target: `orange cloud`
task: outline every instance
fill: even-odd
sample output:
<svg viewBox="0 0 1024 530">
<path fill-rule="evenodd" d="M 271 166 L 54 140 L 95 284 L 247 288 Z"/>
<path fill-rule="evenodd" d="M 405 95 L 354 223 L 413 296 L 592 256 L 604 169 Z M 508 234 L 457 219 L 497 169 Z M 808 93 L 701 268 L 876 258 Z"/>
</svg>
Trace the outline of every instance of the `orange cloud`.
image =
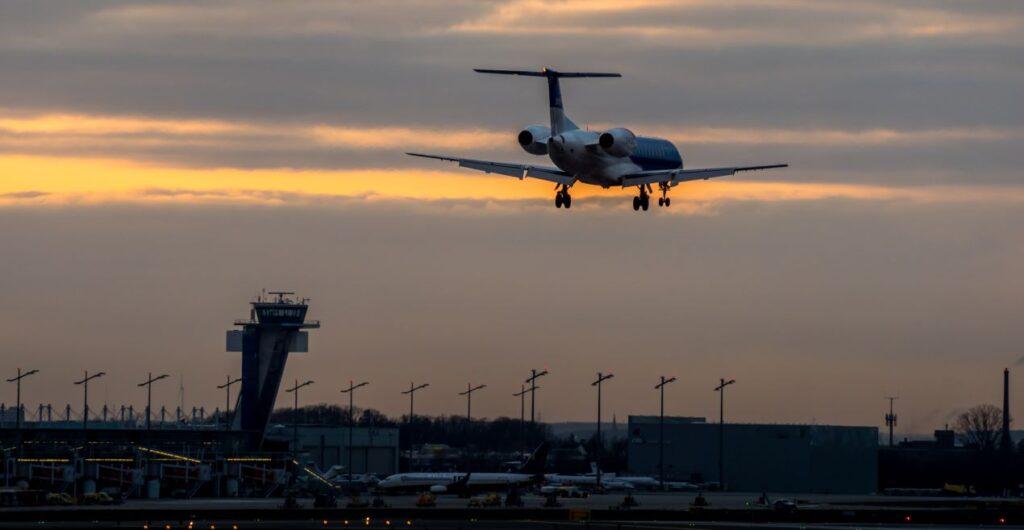
<svg viewBox="0 0 1024 530">
<path fill-rule="evenodd" d="M 307 147 L 311 145 L 362 150 L 435 148 L 440 149 L 480 149 L 503 145 L 514 145 L 515 131 L 491 131 L 479 129 L 464 129 L 452 130 L 427 127 L 383 127 L 340 124 L 318 124 L 306 125 L 215 120 L 165 119 L 140 116 L 108 116 L 59 113 L 25 116 L 5 116 L 0 113 L 0 133 L 10 133 L 0 136 L 0 146 L 15 148 L 85 146 L 100 147 L 107 142 L 111 147 L 126 146 L 219 145 L 259 144 L 260 148 Z"/>
<path fill-rule="evenodd" d="M 392 126 L 386 127 L 331 123 L 308 124 L 287 124 L 218 120 L 156 118 L 143 116 L 117 116 L 59 113 L 35 115 L 5 115 L 0 110 L 0 146 L 8 151 L 49 152 L 79 148 L 116 157 L 119 149 L 137 147 L 181 147 L 196 146 L 283 151 L 314 148 L 358 150 L 437 150 L 460 153 L 486 149 L 515 148 L 514 131 L 413 126 Z M 999 141 L 1024 139 L 1023 130 L 990 127 L 902 130 L 877 128 L 861 130 L 710 127 L 667 127 L 653 124 L 634 127 L 639 134 L 662 136 L 682 144 L 776 144 L 820 146 L 918 144 L 970 141 Z M 599 124 L 596 129 L 607 128 L 611 124 Z"/>
<path fill-rule="evenodd" d="M 163 119 L 133 116 L 111 116 L 58 113 L 18 117 L 10 116 L 0 116 L 0 130 L 22 134 L 55 134 L 100 135 L 155 132 L 166 134 L 185 135 L 203 135 L 252 132 L 258 129 L 254 125 L 214 120 Z"/>
<path fill-rule="evenodd" d="M 461 171 L 375 170 L 205 169 L 156 166 L 114 159 L 69 158 L 14 155 L 0 157 L 0 205 L 48 205 L 121 203 L 186 203 L 301 204 L 332 198 L 440 200 L 549 201 L 553 195 L 549 183 Z M 949 202 L 1001 202 L 1024 203 L 1024 187 L 945 186 L 941 187 L 895 187 L 842 184 L 769 182 L 722 179 L 681 185 L 672 192 L 681 212 L 689 212 L 730 201 L 790 202 L 835 199 L 926 203 Z M 625 208 L 632 190 L 604 190 L 580 185 L 574 191 L 578 198 L 596 197 L 621 198 Z"/>
<path fill-rule="evenodd" d="M 720 46 L 730 44 L 750 45 L 755 43 L 806 44 L 846 43 L 891 38 L 913 39 L 958 36 L 1016 36 L 1019 24 L 1015 19 L 982 14 L 967 14 L 930 5 L 910 6 L 813 0 L 783 0 L 768 4 L 757 0 L 565 0 L 561 1 L 513 0 L 495 5 L 491 11 L 475 19 L 455 23 L 446 31 L 489 34 L 617 36 L 634 39 L 645 39 L 650 44 L 673 47 Z M 700 17 L 686 17 L 687 13 L 701 14 L 716 11 L 737 11 L 745 8 L 775 10 L 782 12 L 797 10 L 822 14 L 822 23 L 817 30 L 794 32 L 791 28 L 762 25 L 737 26 L 732 18 L 727 23 L 702 22 Z M 625 24 L 616 16 L 643 11 L 664 13 L 643 24 Z M 824 22 L 829 19 L 843 22 L 835 24 Z"/>
<path fill-rule="evenodd" d="M 484 130 L 480 129 L 464 130 L 454 130 L 402 127 L 356 127 L 314 126 L 310 130 L 312 136 L 317 142 L 328 145 L 339 145 L 364 149 L 393 149 L 401 147 L 411 149 L 423 147 L 445 149 L 477 149 L 492 148 L 497 145 L 513 145 L 515 133 Z"/>
</svg>

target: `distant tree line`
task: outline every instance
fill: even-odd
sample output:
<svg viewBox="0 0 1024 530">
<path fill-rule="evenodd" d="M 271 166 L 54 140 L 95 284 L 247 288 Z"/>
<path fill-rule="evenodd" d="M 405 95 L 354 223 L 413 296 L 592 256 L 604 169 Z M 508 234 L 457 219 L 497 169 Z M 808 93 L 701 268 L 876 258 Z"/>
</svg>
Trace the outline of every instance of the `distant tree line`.
<svg viewBox="0 0 1024 530">
<path fill-rule="evenodd" d="M 887 451 L 880 454 L 880 485 L 884 488 L 962 488 L 963 492 L 981 494 L 1019 494 L 1024 492 L 1024 451 L 1010 443 L 1004 444 L 1002 434 L 1002 409 L 990 404 L 982 404 L 970 408 L 956 415 L 949 427 L 954 432 L 960 447 L 939 447 L 935 449 L 908 444 L 895 451 Z"/>
<path fill-rule="evenodd" d="M 982 404 L 970 408 L 957 416 L 953 425 L 955 431 L 962 444 L 966 447 L 976 449 L 983 452 L 990 452 L 1000 449 L 1013 452 L 1014 446 L 1001 447 L 1002 411 L 999 407 L 989 404 Z"/>
</svg>

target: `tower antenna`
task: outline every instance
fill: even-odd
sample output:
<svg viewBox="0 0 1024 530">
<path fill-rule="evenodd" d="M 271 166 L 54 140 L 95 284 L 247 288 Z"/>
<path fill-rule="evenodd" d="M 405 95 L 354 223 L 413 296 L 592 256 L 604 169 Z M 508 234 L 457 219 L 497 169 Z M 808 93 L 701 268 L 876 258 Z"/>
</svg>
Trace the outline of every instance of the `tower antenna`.
<svg viewBox="0 0 1024 530">
<path fill-rule="evenodd" d="M 888 396 L 884 399 L 889 399 L 890 407 L 889 413 L 885 415 L 885 423 L 889 430 L 889 445 L 891 448 L 894 444 L 894 428 L 897 423 L 897 416 L 894 412 L 894 402 L 899 396 Z"/>
</svg>

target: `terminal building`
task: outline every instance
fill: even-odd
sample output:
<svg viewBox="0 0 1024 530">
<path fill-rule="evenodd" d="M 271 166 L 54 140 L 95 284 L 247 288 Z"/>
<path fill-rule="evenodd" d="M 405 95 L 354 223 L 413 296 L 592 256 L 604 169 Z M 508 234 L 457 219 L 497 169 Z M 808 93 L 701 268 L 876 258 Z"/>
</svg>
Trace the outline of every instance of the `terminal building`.
<svg viewBox="0 0 1024 530">
<path fill-rule="evenodd" d="M 307 455 L 306 461 L 314 463 L 322 470 L 334 468 L 348 469 L 349 457 L 351 451 L 352 474 L 369 474 L 381 476 L 398 473 L 400 452 L 399 447 L 399 429 L 390 427 L 354 427 L 351 434 L 351 447 L 349 443 L 349 430 L 347 426 L 325 425 L 300 425 L 298 429 L 298 453 Z M 293 436 L 291 427 L 276 426 L 271 428 L 267 438 L 278 438 L 287 443 Z"/>
<path fill-rule="evenodd" d="M 266 496 L 280 493 L 301 474 L 292 463 L 298 459 L 324 470 L 338 465 L 347 468 L 351 452 L 352 473 L 390 474 L 398 470 L 398 429 L 356 427 L 352 430 L 350 450 L 348 426 L 301 425 L 298 429 L 298 448 L 294 447 L 295 426 L 269 425 L 289 354 L 309 351 L 307 330 L 319 328 L 319 322 L 306 320 L 307 300 L 290 298 L 290 292 L 273 292 L 252 301 L 248 318 L 235 321 L 235 328 L 226 333 L 226 350 L 241 353 L 241 388 L 228 415 L 186 415 L 180 410 L 165 420 L 161 411 L 148 426 L 136 411 L 117 413 L 92 407 L 85 422 L 77 412 L 73 419 L 70 405 L 63 411 L 40 406 L 35 421 L 28 421 L 27 407 L 0 407 L 0 484 L 45 491 L 59 491 L 80 494 L 108 489 L 127 497 L 202 496 Z"/>
<path fill-rule="evenodd" d="M 721 483 L 730 491 L 867 494 L 876 492 L 878 484 L 878 429 L 874 427 L 858 427 L 819 425 L 752 424 L 729 424 L 707 423 L 703 418 L 681 417 L 666 417 L 664 421 L 664 460 L 665 480 L 699 483 Z M 659 416 L 629 416 L 628 466 L 631 474 L 659 477 Z M 724 476 L 720 476 L 719 467 L 721 453 Z M 720 433 L 724 450 L 719 452 Z"/>
</svg>

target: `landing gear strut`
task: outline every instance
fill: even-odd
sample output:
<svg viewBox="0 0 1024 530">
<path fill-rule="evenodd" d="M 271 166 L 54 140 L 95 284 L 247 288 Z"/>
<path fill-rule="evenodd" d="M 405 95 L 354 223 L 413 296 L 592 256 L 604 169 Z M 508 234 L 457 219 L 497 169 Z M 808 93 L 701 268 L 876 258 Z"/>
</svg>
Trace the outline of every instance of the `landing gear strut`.
<svg viewBox="0 0 1024 530">
<path fill-rule="evenodd" d="M 571 208 L 572 198 L 569 193 L 567 185 L 561 185 L 561 189 L 556 192 L 555 201 L 556 208 L 562 208 L 563 206 L 567 209 Z"/>
<path fill-rule="evenodd" d="M 670 207 L 671 201 L 667 194 L 670 188 L 668 183 L 663 182 L 659 184 L 659 188 L 662 196 L 658 199 L 658 203 L 659 207 Z"/>
<path fill-rule="evenodd" d="M 642 210 L 647 211 L 650 205 L 649 185 L 640 185 L 638 188 L 640 194 L 633 198 L 633 207 L 634 211 Z"/>
</svg>

